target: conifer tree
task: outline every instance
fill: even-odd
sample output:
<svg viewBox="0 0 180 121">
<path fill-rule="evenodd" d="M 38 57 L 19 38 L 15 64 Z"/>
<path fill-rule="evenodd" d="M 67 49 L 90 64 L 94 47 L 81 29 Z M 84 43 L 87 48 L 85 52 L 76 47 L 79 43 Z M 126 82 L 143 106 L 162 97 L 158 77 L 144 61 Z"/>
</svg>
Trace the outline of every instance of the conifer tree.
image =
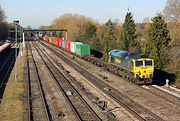
<svg viewBox="0 0 180 121">
<path fill-rule="evenodd" d="M 96 35 L 97 27 L 94 25 L 90 23 L 88 23 L 85 28 L 85 36 L 88 40 L 89 39 Z"/>
<path fill-rule="evenodd" d="M 134 52 L 140 52 L 140 43 L 137 38 L 138 38 L 138 34 L 136 32 L 135 23 L 133 19 L 133 16 L 131 12 L 129 12 L 126 14 L 125 21 L 123 24 L 122 31 L 119 42 L 120 46 L 119 44 L 120 49 L 125 50 L 130 50 Z"/>
<path fill-rule="evenodd" d="M 162 15 L 159 14 L 152 19 L 152 23 L 150 23 L 150 27 L 148 31 L 148 40 L 146 46 L 146 54 L 153 58 L 154 58 L 155 63 L 155 67 L 159 69 L 164 70 L 168 61 L 168 55 L 170 47 L 169 44 L 171 40 L 170 37 L 169 32 L 167 28 L 167 26 L 162 16 Z"/>
<path fill-rule="evenodd" d="M 103 37 L 104 41 L 103 45 L 104 57 L 107 62 L 108 56 L 108 54 L 111 50 L 116 48 L 116 42 L 115 29 L 113 24 L 110 19 L 109 21 L 108 19 L 108 23 L 107 21 L 105 25 L 104 38 Z"/>
<path fill-rule="evenodd" d="M 79 39 L 83 42 L 87 44 L 92 44 L 93 38 L 93 37 L 97 35 L 96 31 L 97 33 L 97 27 L 94 25 L 90 23 L 88 23 L 85 25 L 85 29 L 83 34 L 79 36 L 81 37 Z"/>
<path fill-rule="evenodd" d="M 102 45 L 99 38 L 98 39 L 97 35 L 94 35 L 92 39 L 93 39 L 92 48 L 93 49 L 99 51 L 101 51 L 102 47 Z"/>
</svg>

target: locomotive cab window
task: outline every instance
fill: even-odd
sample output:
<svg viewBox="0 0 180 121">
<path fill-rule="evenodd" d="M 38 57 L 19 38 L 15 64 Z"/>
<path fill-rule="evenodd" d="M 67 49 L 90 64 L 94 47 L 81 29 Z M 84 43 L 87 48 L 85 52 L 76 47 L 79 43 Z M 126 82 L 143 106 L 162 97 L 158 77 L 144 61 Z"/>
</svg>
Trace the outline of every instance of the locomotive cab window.
<svg viewBox="0 0 180 121">
<path fill-rule="evenodd" d="M 143 66 L 143 61 L 137 61 L 135 62 L 136 66 L 136 67 Z"/>
<path fill-rule="evenodd" d="M 152 66 L 152 60 L 145 60 L 145 66 Z"/>
</svg>

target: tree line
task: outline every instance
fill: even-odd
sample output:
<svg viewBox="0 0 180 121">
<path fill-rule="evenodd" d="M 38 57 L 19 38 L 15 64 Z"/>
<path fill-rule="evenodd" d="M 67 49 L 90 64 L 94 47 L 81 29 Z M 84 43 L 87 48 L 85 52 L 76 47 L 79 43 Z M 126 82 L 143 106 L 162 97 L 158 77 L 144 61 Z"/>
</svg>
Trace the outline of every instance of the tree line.
<svg viewBox="0 0 180 121">
<path fill-rule="evenodd" d="M 80 41 L 90 45 L 92 49 L 97 50 L 103 53 L 103 58 L 107 61 L 109 51 L 113 49 L 119 49 L 145 54 L 154 59 L 156 68 L 170 72 L 175 73 L 178 81 L 180 81 L 180 52 L 179 54 L 180 45 L 180 0 L 168 0 L 162 14 L 159 13 L 151 19 L 145 17 L 142 23 L 135 23 L 132 12 L 128 11 L 122 24 L 116 21 L 110 19 L 104 24 L 102 24 L 97 21 L 87 17 L 81 15 L 75 14 L 65 14 L 55 19 L 52 23 L 48 28 L 53 29 L 68 29 L 68 40 L 73 41 Z M 6 17 L 4 11 L 0 8 L 0 40 L 6 40 L 9 34 L 8 29 L 14 28 L 13 25 L 6 23 Z M 62 33 L 57 33 L 63 37 L 66 34 Z"/>
<path fill-rule="evenodd" d="M 140 34 L 136 31 L 136 25 L 133 19 L 133 16 L 131 12 L 127 12 L 124 23 L 123 23 L 118 37 L 116 34 L 116 32 L 118 28 L 116 28 L 117 24 L 112 22 L 111 20 L 108 20 L 105 24 L 101 25 L 94 21 L 87 18 L 83 16 L 68 14 L 66 14 L 57 19 L 52 23 L 54 23 L 50 28 L 56 29 L 59 28 L 64 29 L 68 29 L 68 31 L 69 39 L 75 41 L 80 41 L 84 43 L 90 44 L 92 48 L 93 49 L 101 51 L 104 55 L 104 59 L 107 60 L 109 51 L 110 51 L 114 49 L 118 49 L 135 52 L 136 53 L 143 53 L 149 55 L 149 56 L 154 58 L 156 62 L 155 67 L 156 65 L 156 68 L 164 69 L 166 65 L 166 59 L 168 52 L 170 48 L 169 44 L 171 41 L 167 25 L 164 20 L 162 15 L 160 14 L 159 14 L 153 18 L 151 23 L 149 23 L 147 39 L 142 45 L 141 42 L 141 38 Z M 102 30 L 98 32 L 98 28 Z M 74 22 L 77 21 L 76 25 Z"/>
<path fill-rule="evenodd" d="M 179 29 L 180 21 L 179 22 L 180 14 L 179 10 L 180 6 L 180 0 L 167 0 L 166 6 L 163 12 L 163 14 L 159 13 L 150 20 L 146 18 L 144 23 L 135 23 L 132 12 L 128 11 L 125 17 L 123 24 L 113 21 L 109 19 L 105 24 L 100 24 L 99 22 L 87 17 L 81 15 L 75 14 L 65 14 L 54 20 L 50 28 L 57 29 L 68 29 L 68 39 L 72 41 L 80 41 L 87 44 L 91 45 L 91 48 L 103 52 L 103 58 L 107 61 L 109 51 L 113 49 L 119 49 L 124 50 L 131 51 L 135 53 L 140 53 L 145 54 L 154 59 L 155 63 L 155 68 L 171 72 L 176 73 L 177 78 L 179 79 L 180 61 L 179 62 L 178 51 L 177 45 L 179 47 L 180 38 L 179 37 L 180 33 Z M 173 7 L 175 10 L 171 11 Z"/>
<path fill-rule="evenodd" d="M 5 41 L 10 38 L 7 37 L 10 37 L 11 39 L 11 40 L 15 38 L 15 33 L 13 32 L 9 32 L 9 30 L 15 30 L 15 23 L 8 23 L 6 20 L 6 16 L 4 11 L 1 7 L 0 5 L 0 41 Z M 24 28 L 20 25 L 18 25 L 18 29 L 22 29 Z M 20 35 L 20 33 L 18 33 L 18 38 Z"/>
</svg>

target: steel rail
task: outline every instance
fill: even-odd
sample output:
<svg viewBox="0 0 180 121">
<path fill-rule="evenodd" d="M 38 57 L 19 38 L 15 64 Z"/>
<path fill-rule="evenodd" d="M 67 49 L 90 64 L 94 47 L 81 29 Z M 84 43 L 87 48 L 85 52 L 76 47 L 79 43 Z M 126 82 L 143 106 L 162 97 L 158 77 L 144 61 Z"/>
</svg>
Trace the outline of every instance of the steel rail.
<svg viewBox="0 0 180 121">
<path fill-rule="evenodd" d="M 41 97 L 43 103 L 46 116 L 46 119 L 49 121 L 51 121 L 52 120 L 50 112 L 48 106 L 45 96 L 43 88 L 41 82 L 38 71 L 35 61 L 33 56 L 32 51 L 30 44 L 29 44 L 27 49 L 28 49 L 30 50 L 26 53 L 30 52 L 31 56 L 32 56 L 32 60 L 36 74 L 37 80 L 41 95 L 42 99 Z M 29 97 L 28 101 L 30 105 L 28 105 L 30 113 L 29 111 L 29 115 L 30 114 L 28 119 L 33 120 L 34 120 L 33 118 L 33 114 L 31 105 L 32 101 L 31 96 L 31 90 L 32 86 L 31 88 L 29 84 L 28 89 L 30 89 L 28 92 Z M 29 70 L 30 69 L 29 66 L 29 61 L 27 61 L 28 63 L 27 69 Z M 28 84 L 32 83 L 29 81 L 32 81 L 28 78 Z M 28 71 L 28 77 L 29 77 L 30 77 L 30 71 Z M 28 57 L 30 55 L 27 55 L 27 59 Z"/>
<path fill-rule="evenodd" d="M 36 45 L 35 48 L 36 46 L 37 52 L 38 50 L 39 52 L 40 50 L 43 55 L 40 54 L 40 51 L 39 54 L 47 67 L 51 73 L 52 76 L 56 82 L 59 86 L 60 90 L 64 93 L 63 94 L 65 97 L 67 101 L 70 105 L 71 107 L 78 119 L 82 121 L 83 120 L 87 120 L 82 118 L 84 118 L 84 115 L 81 115 L 77 108 L 76 106 L 75 108 L 75 105 L 69 98 L 66 93 L 64 88 L 57 79 L 56 75 L 54 74 L 55 72 L 56 69 L 56 71 L 59 75 L 63 75 L 61 76 L 63 79 L 61 81 L 65 80 L 67 82 L 68 86 L 68 88 L 71 88 L 75 94 L 75 95 L 79 96 L 78 97 L 81 101 L 86 107 L 93 115 L 96 120 L 97 121 L 101 121 L 101 119 L 93 110 L 82 97 L 79 93 L 72 85 L 69 81 L 68 77 L 63 74 L 62 73 L 61 71 L 57 69 L 53 63 L 41 49 Z M 46 57 L 46 58 L 50 63 L 47 64 L 43 58 L 45 57 Z M 47 65 L 51 63 L 51 68 Z M 55 69 L 53 72 L 52 69 L 53 68 Z"/>
<path fill-rule="evenodd" d="M 141 105 L 137 103 L 120 92 L 116 89 L 102 81 L 93 75 L 85 69 L 80 66 L 74 62 L 66 56 L 61 53 L 56 49 L 54 49 L 54 46 L 49 46 L 41 42 L 45 47 L 51 51 L 57 56 L 62 59 L 65 63 L 69 65 L 84 76 L 86 78 L 90 81 L 93 83 L 91 84 L 93 84 L 104 92 L 111 97 L 118 103 L 128 110 L 130 112 L 137 118 L 140 120 L 144 121 L 145 120 L 157 120 L 164 121 L 164 119 L 157 115 L 152 112 Z M 107 88 L 112 91 L 106 91 L 105 88 Z"/>
</svg>

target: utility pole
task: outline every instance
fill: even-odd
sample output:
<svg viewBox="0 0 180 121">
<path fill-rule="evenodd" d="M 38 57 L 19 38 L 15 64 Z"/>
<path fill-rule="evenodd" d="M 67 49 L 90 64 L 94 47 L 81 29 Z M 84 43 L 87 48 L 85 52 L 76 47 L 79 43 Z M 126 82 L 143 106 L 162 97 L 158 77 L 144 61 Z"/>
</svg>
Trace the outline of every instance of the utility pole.
<svg viewBox="0 0 180 121">
<path fill-rule="evenodd" d="M 17 61 L 16 63 L 17 59 L 17 47 L 16 45 L 15 52 L 15 82 L 17 82 L 17 71 L 16 73 L 17 69 L 16 67 L 17 63 L 16 65 Z M 14 21 L 15 25 L 15 42 L 17 45 L 17 29 L 19 22 L 20 21 L 16 20 Z"/>
</svg>

